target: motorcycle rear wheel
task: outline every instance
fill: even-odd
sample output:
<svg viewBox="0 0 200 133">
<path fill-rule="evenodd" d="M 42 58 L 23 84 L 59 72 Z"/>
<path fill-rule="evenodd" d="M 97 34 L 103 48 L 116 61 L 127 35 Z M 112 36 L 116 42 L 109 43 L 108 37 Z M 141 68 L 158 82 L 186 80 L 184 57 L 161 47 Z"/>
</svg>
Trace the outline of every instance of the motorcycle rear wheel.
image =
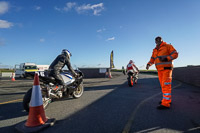
<svg viewBox="0 0 200 133">
<path fill-rule="evenodd" d="M 128 79 L 128 84 L 131 88 L 132 87 L 134 83 L 133 79 L 134 81 L 133 76 L 129 76 Z"/>
<path fill-rule="evenodd" d="M 32 88 L 30 88 L 24 96 L 23 101 L 23 106 L 25 111 L 28 112 L 29 112 L 29 105 L 31 98 L 32 92 Z M 44 97 L 43 100 L 43 107 L 45 110 L 51 101 L 51 99 L 48 99 L 50 98 L 44 100 Z"/>
<path fill-rule="evenodd" d="M 77 99 L 81 97 L 84 91 L 84 87 L 82 82 L 76 89 L 73 93 L 72 97 L 73 95 L 73 98 L 75 98 Z"/>
</svg>

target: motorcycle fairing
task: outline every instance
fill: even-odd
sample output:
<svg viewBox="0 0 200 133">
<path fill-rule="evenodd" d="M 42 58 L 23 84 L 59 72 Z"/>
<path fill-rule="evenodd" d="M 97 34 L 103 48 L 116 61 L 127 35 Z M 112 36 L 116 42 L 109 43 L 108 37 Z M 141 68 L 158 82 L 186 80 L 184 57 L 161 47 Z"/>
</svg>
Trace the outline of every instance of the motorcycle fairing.
<svg viewBox="0 0 200 133">
<path fill-rule="evenodd" d="M 73 78 L 72 75 L 69 73 L 63 72 L 65 73 L 61 73 L 61 75 L 63 79 L 65 84 L 68 85 L 74 82 L 75 80 L 74 76 Z"/>
</svg>

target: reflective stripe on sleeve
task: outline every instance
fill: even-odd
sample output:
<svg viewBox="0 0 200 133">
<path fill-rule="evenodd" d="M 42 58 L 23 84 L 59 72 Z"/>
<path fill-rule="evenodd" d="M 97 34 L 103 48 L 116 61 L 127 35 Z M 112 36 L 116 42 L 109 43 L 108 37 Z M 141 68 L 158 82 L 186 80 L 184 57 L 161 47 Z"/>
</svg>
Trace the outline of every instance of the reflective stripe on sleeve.
<svg viewBox="0 0 200 133">
<path fill-rule="evenodd" d="M 174 51 L 170 53 L 170 55 L 174 54 L 176 51 L 175 49 Z"/>
</svg>

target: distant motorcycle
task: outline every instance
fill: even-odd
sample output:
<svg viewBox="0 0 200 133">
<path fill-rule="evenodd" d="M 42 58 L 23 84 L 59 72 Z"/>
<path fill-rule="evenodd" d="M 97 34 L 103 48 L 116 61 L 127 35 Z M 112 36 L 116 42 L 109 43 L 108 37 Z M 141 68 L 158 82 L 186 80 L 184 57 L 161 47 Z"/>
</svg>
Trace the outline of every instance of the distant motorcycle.
<svg viewBox="0 0 200 133">
<path fill-rule="evenodd" d="M 134 84 L 137 84 L 137 77 L 136 77 L 138 73 L 137 72 L 133 72 L 133 70 L 129 70 L 127 73 L 128 76 L 127 81 L 128 79 L 128 84 L 131 88 Z"/>
<path fill-rule="evenodd" d="M 125 68 L 124 70 L 123 68 L 122 72 L 125 76 L 126 73 Z"/>
<path fill-rule="evenodd" d="M 45 110 L 49 104 L 54 100 L 52 99 L 59 99 L 63 97 L 67 97 L 72 96 L 73 98 L 77 98 L 81 97 L 84 91 L 83 82 L 83 73 L 79 70 L 75 70 L 75 71 L 78 75 L 77 79 L 73 77 L 71 73 L 66 72 L 62 72 L 61 75 L 67 87 L 65 90 L 62 85 L 58 85 L 55 79 L 56 78 L 45 76 L 41 76 L 41 74 L 39 75 L 40 85 L 42 94 L 43 106 Z M 23 99 L 23 106 L 26 111 L 29 112 L 29 104 L 31 99 L 32 89 L 33 88 L 30 88 L 25 95 Z M 30 75 L 33 76 L 35 75 Z"/>
</svg>

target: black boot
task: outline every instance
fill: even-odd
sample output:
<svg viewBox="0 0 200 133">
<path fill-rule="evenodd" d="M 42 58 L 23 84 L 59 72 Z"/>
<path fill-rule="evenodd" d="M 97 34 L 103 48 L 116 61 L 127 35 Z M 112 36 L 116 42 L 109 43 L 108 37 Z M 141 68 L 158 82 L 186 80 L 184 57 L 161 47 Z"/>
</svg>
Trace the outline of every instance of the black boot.
<svg viewBox="0 0 200 133">
<path fill-rule="evenodd" d="M 170 107 L 162 106 L 164 105 L 160 105 L 156 107 L 158 108 L 157 109 L 161 110 L 166 109 L 170 109 Z"/>
</svg>

